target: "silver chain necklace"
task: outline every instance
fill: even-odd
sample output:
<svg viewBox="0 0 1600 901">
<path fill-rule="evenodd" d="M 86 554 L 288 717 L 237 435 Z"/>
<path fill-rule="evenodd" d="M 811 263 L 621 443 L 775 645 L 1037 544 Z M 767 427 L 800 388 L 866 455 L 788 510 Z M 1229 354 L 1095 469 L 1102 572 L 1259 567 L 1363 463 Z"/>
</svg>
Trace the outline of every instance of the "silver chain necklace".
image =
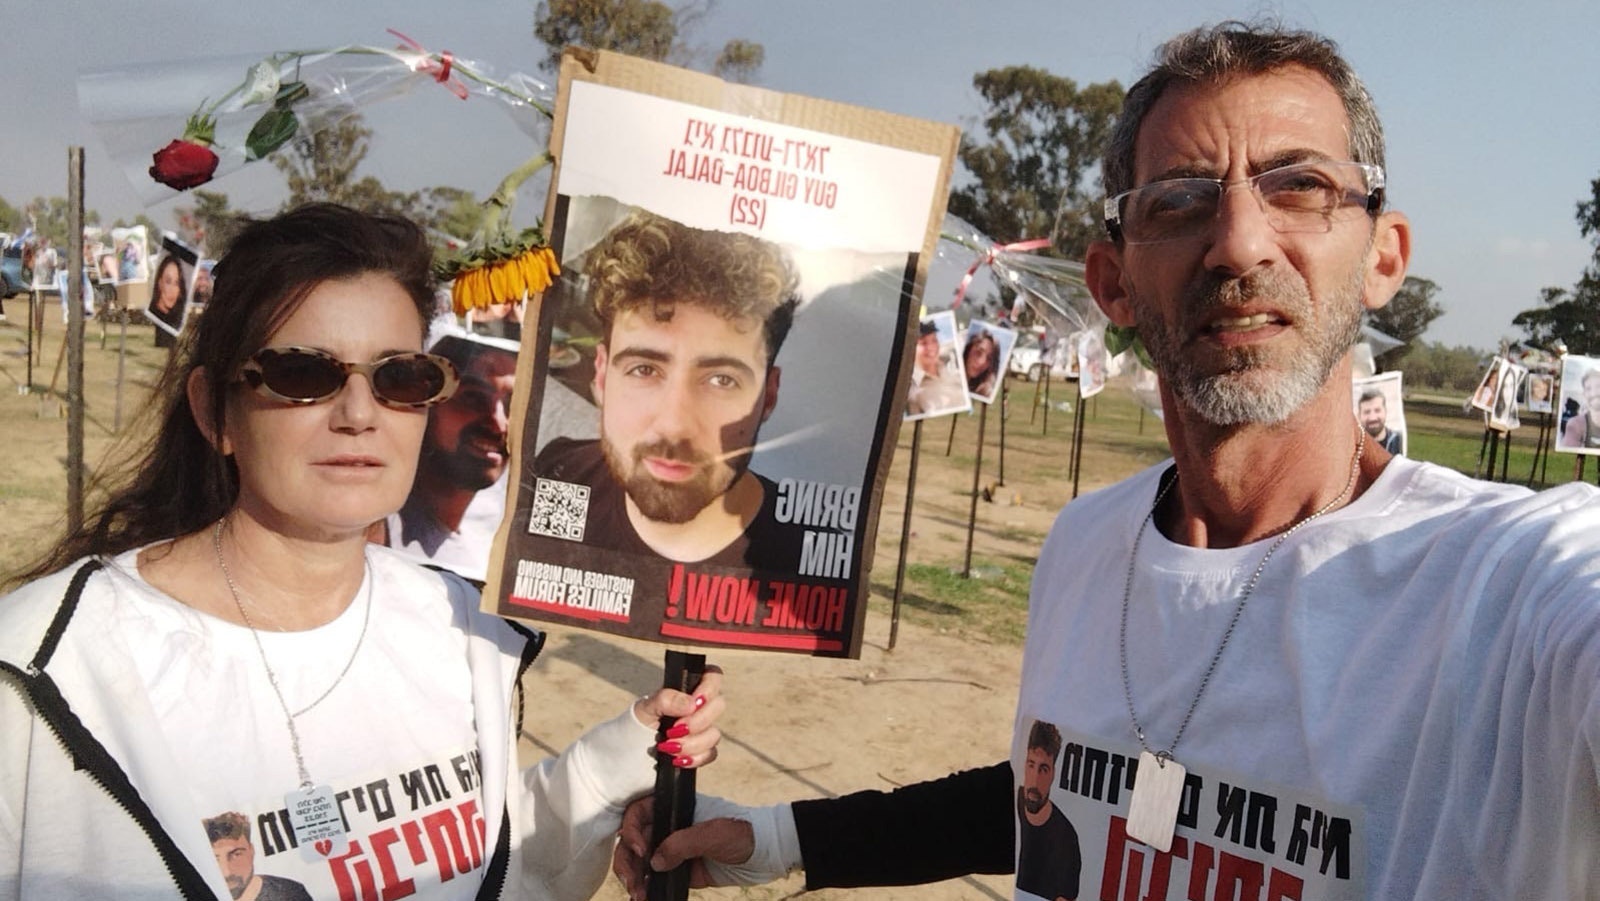
<svg viewBox="0 0 1600 901">
<path fill-rule="evenodd" d="M 303 756 L 294 719 L 314 708 L 329 696 L 349 672 L 363 643 L 370 621 L 372 603 L 373 579 L 367 564 L 364 579 L 367 583 L 367 595 L 362 627 L 349 658 L 331 685 L 314 700 L 297 711 L 291 712 L 274 671 L 268 659 L 258 631 L 250 620 L 222 553 L 221 537 L 225 520 L 218 520 L 213 532 L 213 546 L 218 564 L 241 619 L 252 635 L 271 687 L 284 714 L 302 790 L 313 787 Z"/>
<path fill-rule="evenodd" d="M 1130 719 L 1141 748 L 1161 761 L 1171 760 L 1175 751 L 1201 700 L 1232 636 L 1243 611 L 1268 563 L 1280 546 L 1296 531 L 1338 506 L 1351 492 L 1358 478 L 1361 457 L 1365 442 L 1365 431 L 1357 429 L 1358 437 L 1348 479 L 1340 493 L 1320 509 L 1293 523 L 1271 544 L 1242 589 L 1229 623 L 1169 746 L 1158 752 L 1151 749 L 1135 709 L 1131 688 L 1127 650 L 1127 625 L 1131 594 L 1131 586 L 1138 550 L 1144 533 L 1164 497 L 1178 480 L 1176 473 L 1159 491 L 1136 535 L 1127 570 L 1122 601 L 1119 641 L 1119 654 L 1123 689 Z"/>
<path fill-rule="evenodd" d="M 1133 578 L 1139 545 L 1162 500 L 1179 479 L 1176 473 L 1158 492 L 1147 515 L 1140 524 L 1130 554 L 1122 598 L 1119 652 L 1122 684 L 1129 717 L 1142 752 L 1140 756 L 1125 826 L 1128 836 L 1164 853 L 1170 850 L 1187 781 L 1187 771 L 1173 756 L 1212 678 L 1244 610 L 1268 562 L 1289 537 L 1306 524 L 1335 508 L 1351 494 L 1357 480 L 1366 437 L 1360 427 L 1348 480 L 1339 494 L 1324 506 L 1290 525 L 1268 548 L 1241 591 L 1229 623 L 1168 748 L 1158 752 L 1151 749 L 1134 705 L 1127 653 L 1127 628 Z"/>
</svg>

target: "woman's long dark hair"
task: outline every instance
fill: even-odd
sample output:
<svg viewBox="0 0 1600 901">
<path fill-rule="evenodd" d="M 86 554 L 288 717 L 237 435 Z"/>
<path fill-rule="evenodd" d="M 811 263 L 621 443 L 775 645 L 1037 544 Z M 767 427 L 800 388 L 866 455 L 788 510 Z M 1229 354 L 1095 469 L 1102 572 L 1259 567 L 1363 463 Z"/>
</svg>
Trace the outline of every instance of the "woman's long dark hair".
<svg viewBox="0 0 1600 901">
<path fill-rule="evenodd" d="M 992 333 L 985 331 L 980 331 L 971 336 L 967 346 L 963 348 L 963 364 L 970 364 L 972 351 L 980 344 L 987 344 L 990 352 L 988 361 L 982 370 L 975 371 L 966 365 L 969 391 L 978 392 L 985 381 L 996 371 L 999 358 L 997 343 Z"/>
<path fill-rule="evenodd" d="M 109 556 L 150 543 L 189 534 L 222 517 L 236 502 L 239 480 L 232 458 L 223 456 L 195 422 L 204 416 L 213 435 L 223 435 L 228 394 L 241 365 L 270 338 L 319 284 L 374 273 L 392 277 L 414 301 L 424 331 L 435 309 L 430 247 L 422 230 L 406 219 L 368 214 L 334 204 L 311 204 L 244 227 L 214 270 L 214 292 L 195 328 L 189 330 L 160 379 L 134 433 L 141 434 L 120 456 L 126 463 L 105 467 L 96 489 L 106 500 L 37 563 L 7 580 L 7 588 L 53 572 L 86 555 Z M 188 400 L 187 382 L 195 369 L 203 367 L 211 408 L 193 411 Z"/>
</svg>

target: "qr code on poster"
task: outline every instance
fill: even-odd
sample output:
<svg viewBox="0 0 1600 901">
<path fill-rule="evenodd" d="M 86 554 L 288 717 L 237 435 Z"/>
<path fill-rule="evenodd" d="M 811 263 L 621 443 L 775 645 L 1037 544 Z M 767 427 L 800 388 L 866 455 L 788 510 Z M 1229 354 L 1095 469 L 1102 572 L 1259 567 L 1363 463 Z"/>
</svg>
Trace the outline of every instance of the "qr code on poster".
<svg viewBox="0 0 1600 901">
<path fill-rule="evenodd" d="M 574 541 L 583 541 L 591 488 L 585 485 L 539 478 L 536 481 L 528 529 L 528 533 Z"/>
</svg>

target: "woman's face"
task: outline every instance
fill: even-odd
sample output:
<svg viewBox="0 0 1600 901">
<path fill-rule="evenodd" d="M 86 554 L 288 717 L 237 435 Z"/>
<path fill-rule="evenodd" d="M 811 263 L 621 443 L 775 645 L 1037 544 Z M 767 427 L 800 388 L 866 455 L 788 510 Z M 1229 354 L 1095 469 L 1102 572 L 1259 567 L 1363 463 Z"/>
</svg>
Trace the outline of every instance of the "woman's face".
<svg viewBox="0 0 1600 901">
<path fill-rule="evenodd" d="M 162 266 L 158 278 L 156 288 L 156 306 L 159 311 L 164 313 L 169 312 L 173 309 L 179 299 L 182 285 L 181 268 L 178 264 L 169 262 Z"/>
<path fill-rule="evenodd" d="M 264 398 L 240 383 L 230 386 L 223 452 L 234 454 L 241 480 L 238 507 L 273 530 L 288 535 L 317 539 L 351 537 L 399 508 L 410 491 L 427 419 L 427 410 L 399 410 L 378 403 L 365 376 L 356 374 L 332 398 L 315 404 L 291 405 Z M 322 349 L 347 362 L 369 362 L 391 354 L 422 349 L 423 333 L 414 302 L 398 283 L 386 275 L 371 273 L 316 286 L 296 311 L 265 343 L 269 347 L 296 345 Z"/>
<path fill-rule="evenodd" d="M 969 374 L 986 374 L 991 367 L 993 359 L 993 343 L 984 336 L 975 336 L 971 345 L 965 361 Z"/>
</svg>

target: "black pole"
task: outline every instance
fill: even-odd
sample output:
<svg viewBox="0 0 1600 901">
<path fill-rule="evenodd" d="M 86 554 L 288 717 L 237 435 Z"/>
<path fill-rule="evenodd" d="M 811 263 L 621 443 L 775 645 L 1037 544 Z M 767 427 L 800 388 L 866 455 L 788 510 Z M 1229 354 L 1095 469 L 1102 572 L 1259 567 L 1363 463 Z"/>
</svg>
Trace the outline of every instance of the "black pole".
<svg viewBox="0 0 1600 901">
<path fill-rule="evenodd" d="M 892 598 L 891 629 L 887 647 L 891 652 L 897 643 L 898 625 L 911 528 L 913 505 L 919 459 L 923 420 L 916 420 L 913 425 L 912 443 L 906 492 L 906 496 L 896 575 Z"/>
<path fill-rule="evenodd" d="M 115 404 L 113 432 L 120 433 L 123 405 L 123 390 L 125 371 L 127 317 L 119 314 L 119 342 L 117 372 L 115 390 Z M 102 316 L 107 314 L 102 310 Z"/>
<path fill-rule="evenodd" d="M 33 381 L 33 368 L 35 357 L 35 321 L 42 304 L 38 291 L 32 291 L 29 295 L 28 326 L 27 339 L 28 343 L 27 360 L 27 378 L 21 394 L 31 392 Z"/>
<path fill-rule="evenodd" d="M 1002 487 L 1005 483 L 1004 473 L 1005 465 L 1006 425 L 1009 409 L 1009 387 L 1002 381 L 1000 396 L 999 436 L 999 452 L 998 473 L 996 485 Z"/>
<path fill-rule="evenodd" d="M 1526 483 L 1527 487 L 1532 487 L 1539 468 L 1539 464 L 1545 441 L 1545 421 L 1541 413 L 1538 433 L 1533 454 L 1533 459 L 1529 477 Z"/>
<path fill-rule="evenodd" d="M 1032 401 L 1030 407 L 1030 425 L 1037 421 L 1040 403 L 1043 396 L 1043 386 L 1034 382 L 1031 372 L 1027 377 L 1030 383 L 1034 385 L 1034 389 Z"/>
<path fill-rule="evenodd" d="M 950 418 L 951 429 L 947 441 L 946 457 L 950 456 L 953 449 L 953 441 L 955 436 L 957 423 L 957 417 L 953 415 Z"/>
<path fill-rule="evenodd" d="M 1048 423 L 1050 412 L 1050 400 L 1051 368 L 1046 366 L 1043 377 L 1044 417 L 1043 415 L 1042 435 L 1048 435 Z"/>
<path fill-rule="evenodd" d="M 972 489 L 963 573 L 963 578 L 970 578 L 977 505 L 979 494 L 979 488 L 988 404 L 981 404 L 977 449 L 974 464 Z"/>
<path fill-rule="evenodd" d="M 1509 461 L 1511 454 L 1510 429 L 1503 433 L 1502 440 L 1503 445 L 1502 449 L 1501 470 L 1500 482 L 1508 482 L 1508 475 Z"/>
<path fill-rule="evenodd" d="M 1072 442 L 1072 469 L 1073 487 L 1072 498 L 1077 498 L 1079 491 L 1082 463 L 1082 451 L 1085 416 L 1085 412 L 1080 379 L 1078 383 L 1077 398 L 1075 405 L 1075 412 Z"/>
<path fill-rule="evenodd" d="M 72 264 L 75 255 L 81 265 L 84 213 L 84 154 L 82 146 L 70 146 L 68 150 L 68 190 L 69 274 L 67 289 L 69 306 L 67 342 L 68 355 L 67 492 L 68 508 L 67 512 L 68 532 L 75 532 L 83 522 L 85 481 L 84 474 L 84 314 L 82 302 L 83 280 L 71 278 Z"/>
<path fill-rule="evenodd" d="M 1544 428 L 1549 432 L 1543 462 L 1540 467 L 1540 478 L 1541 482 L 1548 484 L 1548 462 L 1553 455 L 1554 443 L 1556 439 L 1556 421 L 1553 413 L 1542 413 Z"/>
<path fill-rule="evenodd" d="M 1490 440 L 1491 429 L 1486 426 L 1480 444 L 1480 452 L 1477 459 L 1474 476 L 1476 478 L 1482 478 L 1483 468 Z"/>
<path fill-rule="evenodd" d="M 672 764 L 673 755 L 656 751 L 656 777 L 651 845 L 652 850 L 673 832 L 692 825 L 695 805 L 695 770 L 678 768 Z M 692 694 L 698 686 L 705 666 L 705 655 L 669 649 L 665 651 L 663 686 Z M 652 901 L 686 901 L 689 893 L 690 864 L 686 862 L 668 872 L 650 874 L 647 884 L 647 897 Z M 666 741 L 668 731 L 677 720 L 673 717 L 661 717 L 658 724 L 657 743 Z"/>
</svg>

